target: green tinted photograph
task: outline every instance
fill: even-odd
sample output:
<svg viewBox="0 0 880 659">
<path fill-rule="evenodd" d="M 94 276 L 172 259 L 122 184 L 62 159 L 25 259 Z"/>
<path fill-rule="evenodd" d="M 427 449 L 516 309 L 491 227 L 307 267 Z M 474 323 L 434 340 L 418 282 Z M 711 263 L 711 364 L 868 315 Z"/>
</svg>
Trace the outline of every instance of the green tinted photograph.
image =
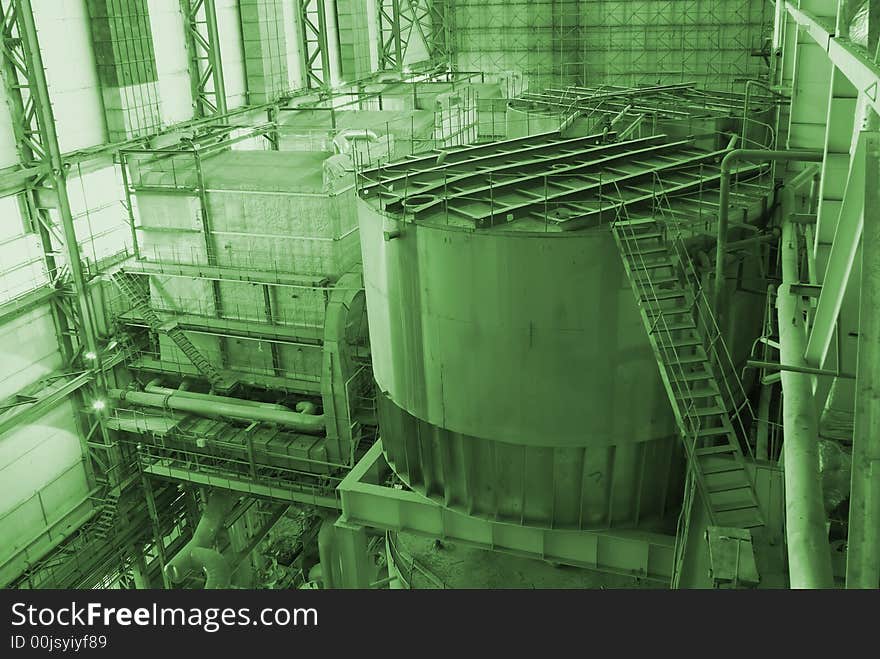
<svg viewBox="0 0 880 659">
<path fill-rule="evenodd" d="M 880 0 L 0 0 L 0 590 L 27 590 L 774 590 L 880 589 Z M 11 645 L 63 652 L 113 647 L 98 641 L 20 636 Z M 318 624 L 307 593 L 294 593 L 274 625 Z M 238 624 L 199 616 L 194 627 L 270 623 L 240 608 Z M 15 624 L 49 624 L 23 605 L 11 613 Z M 103 619 L 86 605 L 73 618 Z"/>
</svg>

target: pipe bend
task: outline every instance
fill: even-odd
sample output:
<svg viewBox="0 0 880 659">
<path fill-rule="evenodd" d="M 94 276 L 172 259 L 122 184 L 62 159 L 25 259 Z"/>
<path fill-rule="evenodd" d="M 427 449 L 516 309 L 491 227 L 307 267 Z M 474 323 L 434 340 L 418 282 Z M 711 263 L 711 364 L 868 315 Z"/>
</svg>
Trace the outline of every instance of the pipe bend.
<svg viewBox="0 0 880 659">
<path fill-rule="evenodd" d="M 213 546 L 226 518 L 230 514 L 239 497 L 220 490 L 213 490 L 209 496 L 202 515 L 190 540 L 165 566 L 166 573 L 173 582 L 180 582 L 192 571 L 201 569 L 207 576 L 206 588 L 223 588 L 227 586 L 231 577 L 231 571 L 225 558 Z"/>
<path fill-rule="evenodd" d="M 820 150 L 773 150 L 751 149 L 735 149 L 728 152 L 721 161 L 721 171 L 722 175 L 731 173 L 732 162 L 743 160 L 798 161 L 807 162 L 822 162 L 824 158 L 824 152 Z"/>
</svg>

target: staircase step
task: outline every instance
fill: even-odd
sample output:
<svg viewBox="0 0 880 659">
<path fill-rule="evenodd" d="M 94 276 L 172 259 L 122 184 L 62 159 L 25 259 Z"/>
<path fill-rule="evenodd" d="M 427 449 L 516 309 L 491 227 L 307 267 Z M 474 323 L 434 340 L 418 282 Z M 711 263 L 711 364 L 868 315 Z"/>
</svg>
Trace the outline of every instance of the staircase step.
<svg viewBox="0 0 880 659">
<path fill-rule="evenodd" d="M 700 470 L 705 477 L 719 476 L 727 474 L 738 473 L 745 473 L 741 462 L 737 459 L 733 459 L 717 454 L 703 456 L 699 458 Z"/>
<path fill-rule="evenodd" d="M 668 251 L 666 245 L 659 245 L 651 247 L 641 246 L 634 246 L 630 251 L 630 259 L 638 262 L 642 256 L 661 254 L 666 255 L 668 260 Z"/>
<path fill-rule="evenodd" d="M 634 279 L 640 288 L 645 285 L 652 285 L 656 289 L 663 285 L 672 284 L 676 284 L 680 286 L 681 283 L 678 277 L 648 277 L 646 278 L 636 278 Z"/>
<path fill-rule="evenodd" d="M 733 492 L 725 493 L 720 493 L 714 496 L 710 494 L 710 505 L 715 513 L 721 513 L 753 509 L 758 509 L 757 502 L 754 500 L 751 488 L 746 488 L 747 496 L 743 497 L 741 492 L 738 496 Z"/>
<path fill-rule="evenodd" d="M 687 298 L 687 293 L 684 289 L 678 288 L 673 289 L 663 289 L 655 294 L 649 294 L 641 297 L 641 301 L 645 303 L 649 303 L 667 300 L 683 298 Z M 674 282 L 678 280 L 670 280 Z"/>
<path fill-rule="evenodd" d="M 697 408 L 693 410 L 693 414 L 698 417 L 706 417 L 717 416 L 726 414 L 726 410 L 721 407 L 712 405 L 714 406 L 703 408 Z"/>
<path fill-rule="evenodd" d="M 669 337 L 671 341 L 664 341 L 664 336 L 658 336 L 657 339 L 658 346 L 667 350 L 675 348 L 691 348 L 699 346 L 703 347 L 703 338 L 695 334 L 691 334 L 690 336 L 676 337 Z"/>
<path fill-rule="evenodd" d="M 673 361 L 668 362 L 670 366 L 679 365 L 689 365 L 703 363 L 707 362 L 707 357 L 700 346 L 695 346 L 696 351 L 695 354 L 689 355 L 675 354 Z"/>
<path fill-rule="evenodd" d="M 674 264 L 670 261 L 664 260 L 662 261 L 648 262 L 630 265 L 634 272 L 638 273 L 645 270 L 653 270 L 663 268 L 674 268 Z"/>
<path fill-rule="evenodd" d="M 741 496 L 744 490 L 751 496 L 751 491 L 752 485 L 748 478 L 744 469 L 740 469 L 728 472 L 725 472 L 725 478 L 714 477 L 710 475 L 703 475 L 705 484 L 710 496 L 738 492 Z M 754 503 L 753 499 L 749 500 Z"/>
<path fill-rule="evenodd" d="M 692 312 L 691 307 L 678 305 L 670 307 L 659 307 L 661 308 L 646 306 L 650 303 L 645 303 L 644 310 L 647 316 L 653 320 L 661 316 L 673 316 L 690 315 Z"/>
<path fill-rule="evenodd" d="M 669 322 L 656 325 L 651 333 L 654 334 L 661 332 L 659 331 L 672 332 L 687 330 L 694 330 L 697 328 L 692 320 L 688 321 Z"/>
<path fill-rule="evenodd" d="M 683 373 L 674 371 L 670 373 L 670 377 L 675 380 L 681 382 L 695 382 L 705 380 L 714 380 L 714 376 L 709 371 L 704 369 L 704 370 Z M 713 385 L 715 393 L 720 393 L 713 381 Z M 694 388 L 695 391 L 698 388 Z"/>
<path fill-rule="evenodd" d="M 634 218 L 636 219 L 618 220 L 614 222 L 614 227 L 624 227 L 630 229 L 649 226 L 656 226 L 656 220 L 653 218 Z"/>
<path fill-rule="evenodd" d="M 681 391 L 676 395 L 676 399 L 681 403 L 688 403 L 706 399 L 715 399 L 720 398 L 720 394 L 713 386 L 707 386 Z"/>
<path fill-rule="evenodd" d="M 695 454 L 699 456 L 714 455 L 725 453 L 736 453 L 736 448 L 727 442 L 726 444 L 706 447 L 699 447 L 695 449 Z M 699 431 L 698 437 L 717 437 L 732 434 L 731 428 L 720 427 L 718 428 L 709 428 Z"/>
<path fill-rule="evenodd" d="M 714 516 L 716 525 L 748 529 L 762 526 L 763 522 L 759 508 L 756 506 L 751 508 L 715 513 Z"/>
<path fill-rule="evenodd" d="M 636 233 L 631 236 L 625 236 L 626 241 L 627 240 L 645 241 L 649 240 L 662 239 L 663 237 L 663 233 L 658 231 L 656 232 L 646 230 Z"/>
</svg>

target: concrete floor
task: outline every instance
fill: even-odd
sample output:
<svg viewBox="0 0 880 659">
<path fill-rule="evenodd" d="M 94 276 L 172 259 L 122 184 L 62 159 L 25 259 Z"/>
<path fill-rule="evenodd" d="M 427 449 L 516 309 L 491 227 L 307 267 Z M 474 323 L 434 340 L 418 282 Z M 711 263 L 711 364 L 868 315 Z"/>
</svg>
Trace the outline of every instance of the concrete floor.
<svg viewBox="0 0 880 659">
<path fill-rule="evenodd" d="M 415 561 L 433 575 L 434 580 L 415 570 L 412 579 L 412 589 L 436 589 L 440 581 L 449 589 L 650 589 L 663 588 L 663 584 L 639 579 L 566 566 L 556 567 L 547 562 L 443 542 L 442 548 L 437 548 L 432 539 L 402 533 L 397 535 L 397 547 Z"/>
</svg>

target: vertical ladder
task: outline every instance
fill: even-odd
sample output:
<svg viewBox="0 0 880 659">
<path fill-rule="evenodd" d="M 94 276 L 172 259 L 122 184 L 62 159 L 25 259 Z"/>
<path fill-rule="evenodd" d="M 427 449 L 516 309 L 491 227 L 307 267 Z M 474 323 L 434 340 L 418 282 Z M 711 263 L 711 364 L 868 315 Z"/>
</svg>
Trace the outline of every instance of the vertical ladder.
<svg viewBox="0 0 880 659">
<path fill-rule="evenodd" d="M 697 486 L 706 504 L 712 525 L 749 529 L 762 526 L 763 522 L 754 489 L 728 409 L 728 405 L 716 376 L 703 330 L 697 324 L 694 312 L 695 296 L 667 244 L 663 226 L 653 218 L 617 220 L 611 228 L 666 390 Z"/>
<path fill-rule="evenodd" d="M 132 304 L 152 330 L 156 332 L 164 332 L 184 354 L 187 358 L 211 383 L 214 388 L 220 390 L 228 389 L 229 385 L 224 379 L 218 370 L 204 357 L 179 327 L 175 321 L 163 322 L 152 308 L 149 300 L 135 280 L 134 276 L 121 270 L 109 275 L 112 281 Z"/>
</svg>

